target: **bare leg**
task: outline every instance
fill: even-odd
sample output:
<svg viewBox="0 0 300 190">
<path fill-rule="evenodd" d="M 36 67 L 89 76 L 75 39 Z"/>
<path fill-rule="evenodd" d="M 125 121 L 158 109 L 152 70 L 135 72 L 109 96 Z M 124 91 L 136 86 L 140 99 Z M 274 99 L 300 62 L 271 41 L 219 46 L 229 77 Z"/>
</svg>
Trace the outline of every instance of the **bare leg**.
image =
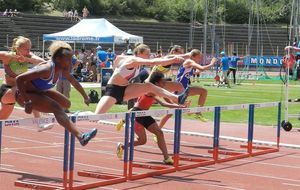
<svg viewBox="0 0 300 190">
<path fill-rule="evenodd" d="M 182 84 L 178 82 L 166 81 L 165 82 L 165 83 L 163 87 L 165 89 L 170 92 L 175 92 L 182 93 L 184 90 L 184 88 Z"/>
<path fill-rule="evenodd" d="M 162 97 L 170 99 L 172 102 L 177 103 L 178 101 L 178 96 L 175 95 L 170 92 L 151 83 L 134 83 L 128 85 L 125 91 L 124 98 L 124 100 L 127 100 L 139 97 L 143 95 L 148 93 L 152 93 L 160 97 Z"/>
<path fill-rule="evenodd" d="M 162 152 L 164 159 L 165 160 L 169 158 L 169 157 L 166 144 L 163 132 L 162 131 L 157 124 L 158 123 L 154 123 L 150 126 L 149 126 L 147 130 L 156 135 L 158 140 L 158 145 L 160 149 Z"/>
<path fill-rule="evenodd" d="M 207 94 L 207 90 L 203 88 L 199 87 L 190 87 L 189 94 L 189 96 L 192 96 L 199 95 L 198 104 L 200 107 L 204 106 L 206 100 Z"/>
<path fill-rule="evenodd" d="M 9 118 L 9 117 L 13 111 L 14 107 L 14 103 L 13 105 L 9 105 L 1 103 L 0 116 L 0 120 L 4 120 Z"/>
<path fill-rule="evenodd" d="M 135 123 L 135 133 L 138 137 L 137 140 L 134 141 L 134 146 L 138 146 L 146 144 L 147 140 L 147 138 L 144 126 L 143 126 L 140 124 L 136 122 Z"/>
<path fill-rule="evenodd" d="M 116 102 L 116 99 L 110 96 L 103 96 L 98 103 L 96 108 L 95 113 L 96 114 L 106 113 Z"/>
<path fill-rule="evenodd" d="M 170 118 L 172 117 L 172 114 L 167 114 L 169 115 L 165 115 L 161 120 L 159 124 L 159 128 L 162 129 L 163 127 L 169 119 Z"/>
</svg>

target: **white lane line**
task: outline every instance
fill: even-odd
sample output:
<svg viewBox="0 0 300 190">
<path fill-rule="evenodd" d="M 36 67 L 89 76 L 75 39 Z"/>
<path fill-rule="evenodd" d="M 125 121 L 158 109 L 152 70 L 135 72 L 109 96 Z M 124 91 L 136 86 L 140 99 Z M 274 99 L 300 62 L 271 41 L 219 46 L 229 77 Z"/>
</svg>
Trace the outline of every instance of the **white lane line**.
<svg viewBox="0 0 300 190">
<path fill-rule="evenodd" d="M 300 187 L 300 184 L 296 184 L 288 183 L 281 183 L 284 185 L 291 186 Z"/>
<path fill-rule="evenodd" d="M 220 168 L 220 169 L 215 168 L 203 167 L 204 168 L 208 170 L 219 172 L 230 173 L 243 175 L 256 177 L 272 179 L 286 181 L 296 182 L 300 183 L 300 180 L 285 178 L 273 176 L 267 175 L 257 174 L 246 172 L 248 173 L 242 172 L 241 172 L 225 169 Z"/>
<path fill-rule="evenodd" d="M 243 162 L 249 164 L 255 164 L 266 165 L 280 167 L 288 168 L 293 169 L 298 169 L 299 171 L 300 167 L 300 166 L 286 165 L 280 164 L 276 164 L 264 162 L 259 161 L 261 160 L 255 161 L 249 161 L 241 159 L 239 159 L 235 161 Z"/>
<path fill-rule="evenodd" d="M 31 157 L 44 159 L 49 160 L 57 161 L 62 163 L 63 161 L 63 159 L 52 158 L 48 156 L 47 157 L 45 156 L 37 155 L 26 153 L 19 152 L 15 151 L 10 151 L 13 153 L 27 156 Z M 96 168 L 99 169 L 103 169 L 115 171 L 119 172 L 123 172 L 123 170 L 110 168 L 98 166 L 94 165 L 86 164 L 78 162 L 74 162 L 74 164 L 75 164 L 83 166 L 90 167 L 94 169 Z"/>
</svg>

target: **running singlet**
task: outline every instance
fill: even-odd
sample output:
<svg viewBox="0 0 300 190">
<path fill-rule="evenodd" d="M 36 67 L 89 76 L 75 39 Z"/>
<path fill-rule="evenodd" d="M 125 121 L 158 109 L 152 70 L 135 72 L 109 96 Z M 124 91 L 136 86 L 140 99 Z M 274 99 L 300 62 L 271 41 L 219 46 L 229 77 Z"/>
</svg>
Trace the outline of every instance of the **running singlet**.
<svg viewBox="0 0 300 190">
<path fill-rule="evenodd" d="M 56 83 L 53 83 L 53 81 L 55 70 L 55 65 L 53 61 L 51 61 L 51 73 L 49 78 L 48 79 L 44 79 L 38 78 L 40 79 L 35 79 L 31 81 L 34 86 L 39 90 L 44 91 L 48 90 L 54 87 Z"/>
<path fill-rule="evenodd" d="M 185 89 L 186 88 L 188 87 L 190 77 L 192 76 L 194 71 L 193 67 L 188 68 L 184 68 L 183 64 L 181 65 L 180 65 L 178 73 L 176 79 L 176 81 L 181 83 Z"/>
<path fill-rule="evenodd" d="M 135 78 L 140 72 L 140 67 L 136 68 L 129 69 L 125 67 L 127 66 L 121 63 L 119 64 L 120 66 L 116 68 L 114 73 L 112 74 L 114 75 L 119 74 L 124 78 L 129 81 L 131 79 Z"/>
<path fill-rule="evenodd" d="M 28 69 L 28 64 L 30 63 L 25 62 L 21 63 L 13 59 L 11 59 L 8 64 L 4 64 L 4 66 L 5 74 L 13 78 L 15 78 L 19 75 L 27 71 Z M 8 54 L 12 55 L 16 55 L 16 53 L 15 52 L 11 52 Z"/>
<path fill-rule="evenodd" d="M 159 71 L 164 74 L 168 73 L 170 71 L 171 65 L 165 66 L 157 65 L 156 64 L 153 68 L 154 73 L 155 71 Z"/>
<path fill-rule="evenodd" d="M 150 109 L 150 108 L 154 102 L 154 98 L 151 96 L 144 95 L 140 97 L 139 97 L 137 101 L 138 103 L 138 108 L 143 109 L 141 110 L 146 110 Z"/>
</svg>

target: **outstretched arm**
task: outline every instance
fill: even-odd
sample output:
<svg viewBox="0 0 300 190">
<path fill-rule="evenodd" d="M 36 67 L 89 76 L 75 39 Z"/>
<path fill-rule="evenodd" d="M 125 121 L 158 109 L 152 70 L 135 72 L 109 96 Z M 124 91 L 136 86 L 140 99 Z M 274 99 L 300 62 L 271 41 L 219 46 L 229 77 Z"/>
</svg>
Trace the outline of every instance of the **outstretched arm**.
<svg viewBox="0 0 300 190">
<path fill-rule="evenodd" d="M 212 67 L 217 61 L 217 60 L 218 59 L 214 58 L 210 61 L 212 62 L 208 65 L 202 66 L 198 64 L 192 60 L 187 60 L 185 64 L 184 62 L 184 66 L 188 67 L 192 67 L 197 69 L 201 71 L 207 70 L 208 69 Z"/>
<path fill-rule="evenodd" d="M 172 64 L 182 63 L 184 60 L 183 58 L 175 56 L 176 57 L 170 58 L 163 58 L 145 59 L 137 57 L 133 58 L 129 64 L 128 63 L 127 68 L 132 68 L 144 65 L 148 66 L 159 65 L 164 66 Z"/>
</svg>

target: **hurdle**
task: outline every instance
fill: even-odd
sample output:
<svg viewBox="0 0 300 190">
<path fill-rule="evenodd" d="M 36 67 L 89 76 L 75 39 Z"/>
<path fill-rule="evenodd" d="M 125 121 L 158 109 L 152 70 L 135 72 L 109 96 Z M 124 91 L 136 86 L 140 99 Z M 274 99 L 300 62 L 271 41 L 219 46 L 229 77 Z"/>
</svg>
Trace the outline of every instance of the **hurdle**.
<svg viewBox="0 0 300 190">
<path fill-rule="evenodd" d="M 142 178 L 157 176 L 165 174 L 170 173 L 176 172 L 176 168 L 174 167 L 175 165 L 171 166 L 161 165 L 163 164 L 157 165 L 145 163 L 134 162 L 134 143 L 133 145 L 134 139 L 134 129 L 135 119 L 136 117 L 149 116 L 159 116 L 163 115 L 174 114 L 174 110 L 151 110 L 149 111 L 137 111 L 131 112 L 131 117 L 130 138 L 130 146 L 129 165 L 128 176 L 128 180 L 133 180 L 144 179 Z M 134 168 L 140 168 L 148 170 L 147 172 L 141 173 L 134 173 Z M 172 146 L 175 146 L 176 142 L 174 139 L 174 145 Z M 177 125 L 177 121 L 175 121 L 175 125 Z M 175 135 L 174 138 L 175 140 Z"/>
<path fill-rule="evenodd" d="M 78 190 L 110 185 L 125 182 L 129 180 L 136 180 L 148 177 L 166 174 L 178 171 L 201 167 L 248 157 L 271 153 L 279 151 L 280 141 L 281 102 L 268 102 L 270 103 L 248 104 L 232 105 L 226 106 L 189 108 L 179 109 L 156 110 L 144 111 L 138 111 L 126 113 L 112 113 L 97 115 L 86 115 L 84 116 L 72 115 L 71 120 L 76 124 L 80 121 L 93 121 L 115 119 L 120 119 L 125 117 L 124 146 L 123 169 L 122 174 L 115 174 L 86 170 L 77 172 L 79 176 L 99 179 L 102 181 L 91 182 L 84 184 L 74 185 L 74 173 L 75 137 L 65 130 L 64 139 L 64 154 L 62 185 L 57 184 L 53 184 L 27 180 L 15 182 L 15 186 L 26 188 L 39 189 L 74 189 Z M 148 116 L 162 116 L 160 115 L 175 114 L 174 139 L 173 155 L 174 161 L 174 166 L 163 166 L 143 164 L 137 162 L 133 162 L 134 152 L 134 148 L 133 143 L 128 143 L 134 141 L 134 125 L 135 117 Z M 180 155 L 180 150 L 182 118 L 182 113 L 211 112 L 214 111 L 214 129 L 212 150 L 208 152 L 212 154 L 212 159 L 202 158 L 191 158 Z M 246 152 L 227 151 L 219 150 L 220 126 L 221 111 L 226 110 L 239 110 L 242 109 L 249 109 L 248 122 L 248 137 L 247 145 L 240 145 L 241 150 L 246 150 Z M 278 106 L 277 131 L 276 147 L 272 146 L 256 146 L 254 138 L 254 112 L 255 108 L 272 107 Z M 31 126 L 37 123 L 41 123 L 46 124 L 55 122 L 55 117 L 48 117 L 50 118 L 7 120 L 0 121 L 0 167 L 1 165 L 1 149 L 3 128 L 9 126 Z M 143 168 L 151 171 L 144 173 L 134 173 L 133 168 Z M 192 163 L 186 164 L 181 164 L 181 161 L 187 161 Z M 220 158 L 219 155 L 226 155 L 229 157 Z"/>
<path fill-rule="evenodd" d="M 210 112 L 214 110 L 215 112 L 216 108 L 214 107 L 200 107 L 196 108 L 193 108 L 177 109 L 175 113 L 175 120 L 177 124 L 175 129 L 176 137 L 176 142 L 174 158 L 174 162 L 176 170 L 179 171 L 191 169 L 206 166 L 212 165 L 216 163 L 214 159 L 203 158 L 199 156 L 196 157 L 198 158 L 192 158 L 188 156 L 184 156 L 180 155 L 180 151 L 181 133 L 181 129 L 182 123 L 181 125 L 182 117 L 182 113 L 197 113 L 202 112 L 200 113 L 206 112 Z M 218 118 L 216 114 L 215 113 L 214 122 L 214 127 L 216 133 L 216 126 Z M 191 162 L 187 164 L 180 164 L 180 160 L 181 161 Z M 218 152 L 214 152 L 214 155 L 219 153 Z M 214 147 L 215 145 L 215 140 L 214 142 Z"/>
<path fill-rule="evenodd" d="M 66 189 L 73 186 L 73 174 L 74 164 L 70 161 L 74 160 L 74 153 L 75 139 L 74 135 L 71 135 L 71 138 L 69 133 L 66 129 L 64 134 L 64 138 L 63 169 L 63 176 L 62 185 L 57 184 L 45 183 L 29 180 L 18 180 L 15 182 L 15 186 L 19 187 L 35 189 L 51 190 L 54 189 Z M 73 115 L 69 118 L 71 119 L 73 123 L 76 123 L 76 116 Z M 44 117 L 39 119 L 32 119 L 30 120 L 40 122 L 39 120 L 40 120 L 44 121 Z M 52 123 L 56 121 L 55 118 L 52 118 Z M 26 118 L 25 121 L 27 120 Z"/>
<path fill-rule="evenodd" d="M 77 190 L 93 188 L 104 186 L 121 183 L 127 181 L 128 161 L 128 151 L 129 145 L 128 147 L 129 141 L 128 142 L 129 132 L 129 124 L 130 114 L 128 113 L 119 113 L 115 114 L 111 113 L 113 114 L 92 115 L 86 116 L 78 116 L 78 121 L 97 121 L 105 119 L 123 119 L 125 115 L 125 128 L 124 137 L 125 135 L 124 141 L 124 145 L 123 166 L 123 173 L 121 174 L 114 174 L 96 171 L 86 170 L 77 172 L 78 176 L 100 179 L 102 181 L 98 181 L 86 184 L 75 186 L 77 187 L 72 187 L 72 189 Z"/>
<path fill-rule="evenodd" d="M 226 162 L 234 160 L 239 159 L 256 156 L 269 153 L 277 152 L 279 151 L 280 133 L 280 129 L 281 107 L 281 102 L 268 102 L 270 103 L 251 104 L 247 105 L 247 104 L 236 105 L 232 106 L 228 106 L 216 107 L 215 114 L 217 116 L 217 120 L 215 120 L 214 146 L 214 149 L 207 152 L 213 154 L 214 160 L 218 163 Z M 219 141 L 220 133 L 219 135 L 220 122 L 220 118 L 221 110 L 230 110 L 245 109 L 248 107 L 249 111 L 248 118 L 248 138 L 247 145 L 240 145 L 240 148 L 248 150 L 246 152 L 232 151 L 219 151 Z M 278 106 L 277 125 L 277 147 L 255 146 L 253 145 L 254 127 L 254 112 L 255 108 L 273 107 Z M 219 158 L 219 155 L 227 155 L 227 158 Z"/>
</svg>

